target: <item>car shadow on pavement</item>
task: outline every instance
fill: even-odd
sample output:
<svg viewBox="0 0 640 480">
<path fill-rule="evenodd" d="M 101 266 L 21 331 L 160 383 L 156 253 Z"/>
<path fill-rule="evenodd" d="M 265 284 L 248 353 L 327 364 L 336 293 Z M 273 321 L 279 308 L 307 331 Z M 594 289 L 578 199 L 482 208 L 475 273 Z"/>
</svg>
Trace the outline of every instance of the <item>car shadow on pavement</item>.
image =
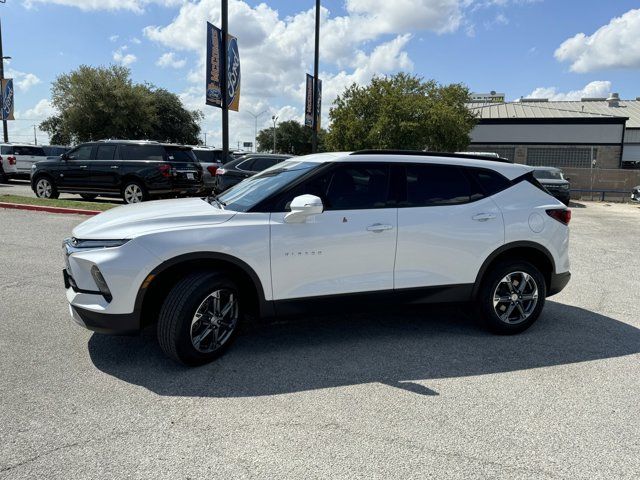
<svg viewBox="0 0 640 480">
<path fill-rule="evenodd" d="M 497 336 L 484 332 L 464 310 L 443 307 L 415 308 L 397 313 L 344 315 L 337 317 L 320 317 L 267 324 L 256 324 L 247 328 L 225 355 L 213 363 L 197 368 L 181 367 L 164 356 L 153 336 L 115 337 L 93 334 L 88 343 L 89 356 L 98 369 L 123 381 L 142 386 L 162 396 L 243 397 L 279 394 L 350 385 L 378 382 L 425 395 L 438 395 L 416 381 L 428 384 L 428 380 L 515 371 L 617 357 L 640 352 L 640 330 L 623 322 L 583 309 L 548 300 L 542 317 L 529 330 L 517 336 Z"/>
</svg>

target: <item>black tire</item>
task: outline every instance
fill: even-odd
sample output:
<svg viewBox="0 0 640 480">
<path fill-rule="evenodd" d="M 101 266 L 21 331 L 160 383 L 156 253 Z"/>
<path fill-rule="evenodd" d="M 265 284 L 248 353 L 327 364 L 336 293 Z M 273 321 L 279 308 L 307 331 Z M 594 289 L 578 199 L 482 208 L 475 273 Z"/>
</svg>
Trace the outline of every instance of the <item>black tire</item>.
<svg viewBox="0 0 640 480">
<path fill-rule="evenodd" d="M 35 193 L 38 198 L 51 199 L 56 199 L 60 196 L 54 181 L 50 177 L 46 176 L 41 176 L 36 178 L 34 182 L 35 187 L 34 190 Z M 48 189 L 45 185 L 45 181 L 49 185 Z"/>
<path fill-rule="evenodd" d="M 148 200 L 149 196 L 147 191 L 145 187 L 141 182 L 133 180 L 129 180 L 124 183 L 121 194 L 124 201 L 128 204 L 143 202 Z M 135 197 L 137 200 L 133 201 L 133 196 L 129 194 L 132 190 L 138 192 Z"/>
<path fill-rule="evenodd" d="M 180 363 L 190 366 L 201 365 L 212 361 L 222 355 L 229 347 L 236 337 L 243 313 L 242 308 L 242 296 L 235 283 L 225 275 L 217 272 L 201 272 L 191 274 L 182 279 L 171 289 L 160 310 L 158 325 L 158 340 L 161 348 L 167 356 Z M 200 306 L 216 291 L 223 291 L 232 293 L 236 301 L 234 326 L 224 330 L 224 340 L 221 345 L 215 346 L 213 350 L 204 352 L 196 348 L 192 339 L 192 322 Z M 209 349 L 216 344 L 208 342 Z M 213 339 L 213 334 L 209 340 Z"/>
<path fill-rule="evenodd" d="M 81 198 L 82 198 L 85 200 L 90 200 L 88 201 L 94 200 L 96 199 L 98 195 L 94 194 L 80 194 Z"/>
<path fill-rule="evenodd" d="M 545 304 L 546 292 L 546 284 L 543 274 L 530 262 L 514 260 L 515 261 L 504 261 L 492 266 L 483 278 L 476 302 L 481 314 L 484 325 L 494 333 L 504 335 L 517 334 L 529 328 L 538 318 Z M 514 294 L 518 295 L 517 290 L 522 285 L 524 276 L 516 273 L 512 277 L 511 289 L 516 282 L 518 288 L 512 290 L 507 287 L 507 282 L 502 282 L 510 274 L 516 272 L 523 272 L 531 277 L 525 283 L 526 294 L 520 298 L 527 298 L 533 295 L 533 281 L 537 290 L 537 299 L 535 303 L 530 300 L 524 300 L 518 299 L 505 302 L 498 302 L 494 308 L 494 293 L 502 294 L 498 298 L 506 298 Z M 498 315 L 498 311 L 503 311 L 502 316 L 507 318 L 506 322 Z M 526 317 L 518 321 L 517 317 L 523 317 L 527 313 Z M 499 283 L 501 288 L 497 290 Z M 511 321 L 507 320 L 512 317 Z"/>
</svg>

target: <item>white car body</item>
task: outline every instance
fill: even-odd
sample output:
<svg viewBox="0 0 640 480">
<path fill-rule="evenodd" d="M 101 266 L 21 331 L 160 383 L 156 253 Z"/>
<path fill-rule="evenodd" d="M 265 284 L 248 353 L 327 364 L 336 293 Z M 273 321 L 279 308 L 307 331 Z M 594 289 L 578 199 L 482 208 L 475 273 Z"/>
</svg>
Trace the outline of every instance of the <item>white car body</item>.
<svg viewBox="0 0 640 480">
<path fill-rule="evenodd" d="M 48 159 L 42 147 L 36 145 L 15 143 L 0 143 L 0 153 L 3 158 L 3 167 L 5 166 L 4 161 L 4 156 L 13 158 L 15 162 L 15 169 L 12 170 L 11 173 L 23 176 L 30 176 L 32 167 L 35 163 Z"/>
<path fill-rule="evenodd" d="M 474 295 L 484 271 L 497 256 L 514 249 L 524 249 L 549 261 L 547 295 L 562 290 L 569 278 L 568 227 L 547 214 L 546 210 L 565 208 L 562 204 L 540 188 L 524 179 L 532 169 L 527 166 L 455 156 L 327 153 L 295 158 L 296 162 L 324 164 L 374 164 L 449 165 L 497 172 L 511 182 L 508 188 L 475 201 L 453 205 L 340 210 L 328 210 L 294 222 L 287 219 L 289 211 L 233 211 L 198 198 L 156 201 L 118 207 L 87 220 L 73 230 L 73 239 L 95 242 L 93 247 L 77 248 L 72 240 L 64 243 L 68 279 L 66 293 L 72 316 L 79 323 L 99 332 L 118 333 L 139 330 L 144 324 L 144 297 L 166 270 L 184 262 L 218 262 L 226 268 L 240 268 L 255 287 L 259 314 L 266 316 L 297 311 L 300 304 L 352 294 L 428 291 L 431 301 L 468 300 Z M 107 284 L 113 298 L 105 298 L 91 272 L 96 265 Z M 100 242 L 125 241 L 121 246 L 103 246 Z"/>
</svg>

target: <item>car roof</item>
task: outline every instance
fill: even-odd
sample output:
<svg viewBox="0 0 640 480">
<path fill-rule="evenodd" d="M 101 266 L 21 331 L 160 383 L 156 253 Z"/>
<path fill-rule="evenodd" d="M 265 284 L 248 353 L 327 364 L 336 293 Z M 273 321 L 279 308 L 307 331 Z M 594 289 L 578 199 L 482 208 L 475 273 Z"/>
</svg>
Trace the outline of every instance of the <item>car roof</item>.
<svg viewBox="0 0 640 480">
<path fill-rule="evenodd" d="M 498 161 L 489 157 L 477 157 L 470 155 L 430 152 L 374 151 L 359 151 L 357 152 L 329 152 L 313 154 L 295 158 L 296 161 L 303 162 L 325 163 L 330 162 L 364 162 L 420 163 L 431 164 L 454 165 L 490 169 L 496 171 L 509 179 L 513 179 L 532 171 L 532 167 L 520 164 L 515 164 L 505 161 Z"/>
<path fill-rule="evenodd" d="M 28 147 L 38 147 L 42 149 L 43 145 L 38 145 L 27 143 L 22 143 L 2 142 L 1 144 L 0 142 L 0 146 L 9 146 Z"/>
</svg>

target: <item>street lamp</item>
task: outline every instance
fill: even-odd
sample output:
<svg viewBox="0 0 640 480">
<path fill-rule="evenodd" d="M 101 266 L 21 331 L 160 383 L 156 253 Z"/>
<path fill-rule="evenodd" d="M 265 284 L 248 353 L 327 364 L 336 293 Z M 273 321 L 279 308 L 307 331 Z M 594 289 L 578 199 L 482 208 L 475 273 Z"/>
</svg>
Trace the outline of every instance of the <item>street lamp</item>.
<svg viewBox="0 0 640 480">
<path fill-rule="evenodd" d="M 259 117 L 266 113 L 266 110 L 265 110 L 261 112 L 257 114 L 256 114 L 251 111 L 247 111 L 250 115 L 254 117 L 255 122 L 254 129 L 254 145 L 253 143 L 255 153 L 257 150 L 257 143 L 256 145 L 257 139 L 257 122 Z"/>
<path fill-rule="evenodd" d="M 276 151 L 276 124 L 279 116 L 275 115 L 273 117 L 272 115 L 273 127 L 273 152 L 275 155 Z"/>
</svg>

